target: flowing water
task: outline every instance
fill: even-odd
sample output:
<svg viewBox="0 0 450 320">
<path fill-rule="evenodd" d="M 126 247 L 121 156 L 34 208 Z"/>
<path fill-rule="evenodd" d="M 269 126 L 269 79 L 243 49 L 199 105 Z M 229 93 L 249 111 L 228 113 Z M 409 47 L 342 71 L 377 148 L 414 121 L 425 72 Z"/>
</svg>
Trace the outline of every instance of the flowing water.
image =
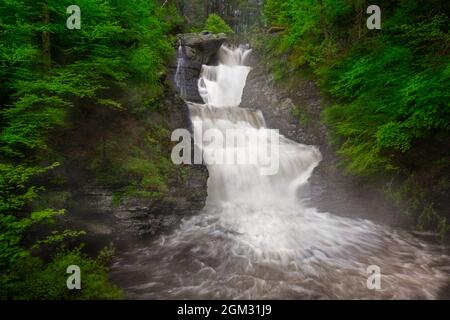
<svg viewBox="0 0 450 320">
<path fill-rule="evenodd" d="M 367 221 L 345 218 L 322 212 L 308 206 L 304 193 L 309 178 L 322 159 L 320 152 L 316 147 L 297 143 L 282 136 L 277 136 L 279 161 L 278 172 L 274 175 L 262 175 L 259 164 L 208 164 L 209 175 L 207 204 L 201 214 L 186 219 L 173 234 L 159 238 L 147 247 L 134 250 L 122 255 L 113 268 L 117 278 L 128 278 L 123 283 L 130 298 L 151 299 L 213 299 L 217 298 L 234 299 L 397 298 L 438 298 L 449 279 L 449 259 L 443 247 L 420 240 L 406 231 L 394 229 Z M 268 131 L 261 111 L 239 107 L 247 76 L 251 70 L 244 62 L 251 51 L 244 47 L 234 48 L 223 46 L 219 52 L 220 62 L 218 66 L 204 66 L 199 84 L 199 91 L 206 104 L 189 104 L 196 145 L 203 150 L 205 160 L 220 147 L 203 145 L 201 133 L 208 129 L 213 129 L 225 134 L 230 129 L 243 129 L 253 137 L 262 137 Z M 378 291 L 367 288 L 367 267 L 377 265 L 381 273 L 381 287 Z M 236 149 L 253 152 L 255 147 L 250 139 L 236 146 L 223 145 L 222 153 L 227 154 Z"/>
</svg>

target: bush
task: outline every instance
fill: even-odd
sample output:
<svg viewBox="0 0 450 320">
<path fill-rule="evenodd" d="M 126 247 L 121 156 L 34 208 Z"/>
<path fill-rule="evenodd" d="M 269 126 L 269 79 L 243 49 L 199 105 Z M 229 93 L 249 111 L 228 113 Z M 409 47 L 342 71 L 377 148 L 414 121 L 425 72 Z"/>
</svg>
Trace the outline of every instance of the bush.
<svg viewBox="0 0 450 320">
<path fill-rule="evenodd" d="M 218 15 L 216 14 L 210 14 L 207 19 L 205 25 L 205 29 L 211 32 L 216 33 L 221 33 L 230 34 L 234 33 L 230 26 Z"/>
</svg>

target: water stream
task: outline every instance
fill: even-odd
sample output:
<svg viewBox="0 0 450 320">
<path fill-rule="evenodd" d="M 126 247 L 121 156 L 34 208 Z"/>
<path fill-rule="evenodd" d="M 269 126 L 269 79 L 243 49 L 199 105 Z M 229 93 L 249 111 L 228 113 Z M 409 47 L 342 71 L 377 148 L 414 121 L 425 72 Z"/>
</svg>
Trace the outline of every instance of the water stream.
<svg viewBox="0 0 450 320">
<path fill-rule="evenodd" d="M 418 239 L 409 232 L 376 224 L 367 220 L 346 218 L 318 211 L 308 206 L 303 190 L 308 187 L 308 180 L 322 159 L 317 147 L 300 144 L 278 135 L 279 167 L 276 175 L 261 175 L 260 164 L 209 164 L 208 199 L 202 214 L 185 219 L 180 227 L 170 235 L 159 238 L 146 247 L 139 248 L 122 255 L 113 268 L 117 278 L 128 279 L 123 284 L 130 298 L 149 299 L 241 299 L 390 298 L 437 298 L 449 279 L 449 259 L 442 247 Z M 239 107 L 247 76 L 252 69 L 244 64 L 251 51 L 247 47 L 232 48 L 225 45 L 219 51 L 220 64 L 216 66 L 204 66 L 199 83 L 199 91 L 206 104 L 189 104 L 195 141 L 207 158 L 217 151 L 217 146 L 211 147 L 199 143 L 202 139 L 201 133 L 208 129 L 215 129 L 224 134 L 230 129 L 244 129 L 255 137 L 261 137 L 269 130 L 260 111 Z M 381 287 L 378 291 L 367 288 L 367 268 L 372 265 L 379 267 L 381 274 Z M 250 140 L 236 147 L 251 153 L 255 147 Z M 220 151 L 227 155 L 235 147 L 225 145 Z"/>
</svg>

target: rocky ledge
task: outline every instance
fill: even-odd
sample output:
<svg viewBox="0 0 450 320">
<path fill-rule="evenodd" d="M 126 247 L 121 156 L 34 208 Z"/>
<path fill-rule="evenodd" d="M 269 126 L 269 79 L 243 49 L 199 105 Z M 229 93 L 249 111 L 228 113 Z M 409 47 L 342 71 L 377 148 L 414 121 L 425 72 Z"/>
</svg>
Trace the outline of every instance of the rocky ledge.
<svg viewBox="0 0 450 320">
<path fill-rule="evenodd" d="M 198 90 L 198 81 L 203 64 L 212 64 L 216 59 L 216 54 L 220 47 L 227 39 L 226 34 L 214 34 L 207 31 L 196 33 L 181 34 L 177 36 L 179 46 L 178 50 L 177 57 L 170 65 L 169 77 L 175 88 L 184 100 L 199 103 L 203 102 Z"/>
<path fill-rule="evenodd" d="M 69 222 L 71 227 L 75 227 L 87 231 L 87 237 L 85 241 L 90 250 L 98 250 L 111 243 L 120 251 L 130 247 L 137 243 L 159 235 L 166 234 L 178 226 L 183 218 L 197 213 L 204 207 L 207 194 L 206 183 L 208 176 L 207 170 L 202 166 L 192 166 L 189 170 L 189 176 L 180 184 L 178 180 L 170 182 L 170 193 L 160 198 L 126 198 L 116 203 L 113 190 L 100 186 L 92 185 L 73 191 L 73 197 L 77 203 L 76 208 L 72 208 L 72 214 Z"/>
</svg>

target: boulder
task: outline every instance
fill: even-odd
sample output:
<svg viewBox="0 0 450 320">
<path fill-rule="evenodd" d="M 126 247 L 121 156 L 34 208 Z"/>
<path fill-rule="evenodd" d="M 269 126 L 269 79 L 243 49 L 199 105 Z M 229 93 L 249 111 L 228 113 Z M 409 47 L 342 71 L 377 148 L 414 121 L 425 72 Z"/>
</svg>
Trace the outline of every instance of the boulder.
<svg viewBox="0 0 450 320">
<path fill-rule="evenodd" d="M 177 36 L 179 46 L 176 60 L 174 60 L 170 67 L 169 79 L 183 99 L 191 102 L 202 103 L 203 101 L 198 91 L 198 80 L 200 76 L 201 70 L 203 64 L 210 64 L 213 60 L 222 44 L 227 40 L 226 34 L 214 34 L 208 31 L 204 31 L 200 33 L 193 33 L 181 34 Z"/>
<path fill-rule="evenodd" d="M 203 31 L 200 33 L 195 33 L 181 34 L 177 36 L 178 42 L 182 47 L 188 47 L 194 51 L 194 56 L 189 56 L 197 60 L 197 59 L 204 64 L 208 63 L 210 59 L 219 49 L 224 42 L 227 41 L 227 37 L 224 33 L 219 34 L 215 34 L 208 31 Z"/>
</svg>

